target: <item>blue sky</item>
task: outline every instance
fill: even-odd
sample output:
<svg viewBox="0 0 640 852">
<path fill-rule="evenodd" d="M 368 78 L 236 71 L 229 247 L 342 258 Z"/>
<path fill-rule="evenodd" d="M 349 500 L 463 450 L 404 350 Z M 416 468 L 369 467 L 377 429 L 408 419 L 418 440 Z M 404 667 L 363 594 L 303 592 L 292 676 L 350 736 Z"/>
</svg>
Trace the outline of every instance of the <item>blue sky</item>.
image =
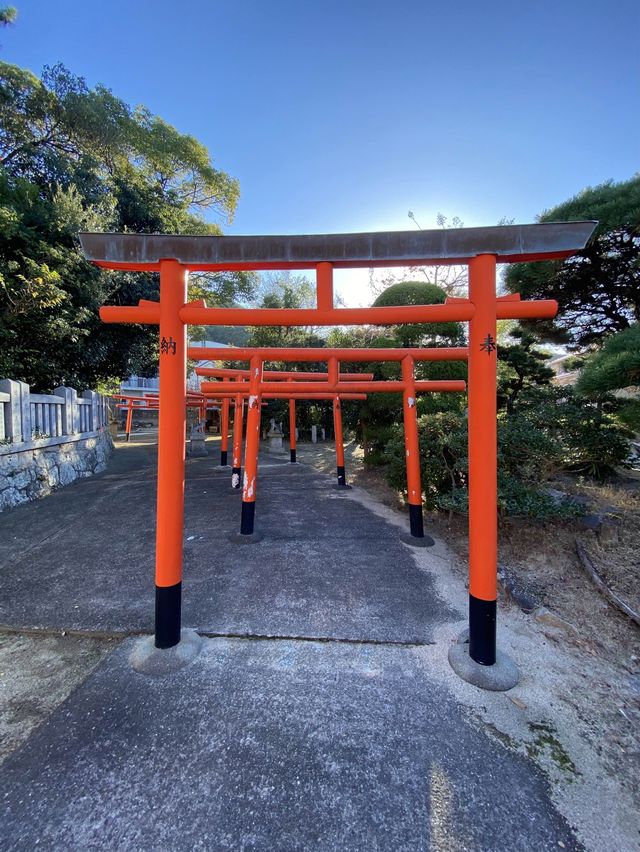
<svg viewBox="0 0 640 852">
<path fill-rule="evenodd" d="M 206 144 L 216 165 L 240 179 L 241 196 L 237 214 L 226 233 L 293 233 L 412 228 L 407 211 L 411 209 L 422 227 L 434 227 L 437 212 L 460 217 L 467 226 L 494 224 L 503 217 L 525 222 L 584 188 L 610 178 L 621 181 L 638 171 L 638 140 L 640 136 L 640 10 L 637 0 L 517 3 L 350 0 L 186 0 L 182 3 L 145 0 L 13 0 L 19 11 L 18 25 L 1 33 L 1 57 L 36 71 L 59 60 L 91 84 L 102 83 L 131 104 L 141 103 Z"/>
</svg>

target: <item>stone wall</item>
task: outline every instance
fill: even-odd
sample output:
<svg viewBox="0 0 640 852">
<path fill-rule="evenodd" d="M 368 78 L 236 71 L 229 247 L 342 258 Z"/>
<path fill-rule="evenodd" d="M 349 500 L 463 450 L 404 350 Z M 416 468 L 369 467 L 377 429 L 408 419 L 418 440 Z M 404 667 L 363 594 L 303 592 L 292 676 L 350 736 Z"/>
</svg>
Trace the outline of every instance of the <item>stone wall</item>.
<svg viewBox="0 0 640 852">
<path fill-rule="evenodd" d="M 78 478 L 101 472 L 106 468 L 107 461 L 113 450 L 113 442 L 107 430 L 89 436 L 47 445 L 39 447 L 21 448 L 13 452 L 4 452 L 0 457 L 0 510 L 48 495 L 57 488 L 68 485 Z"/>
</svg>

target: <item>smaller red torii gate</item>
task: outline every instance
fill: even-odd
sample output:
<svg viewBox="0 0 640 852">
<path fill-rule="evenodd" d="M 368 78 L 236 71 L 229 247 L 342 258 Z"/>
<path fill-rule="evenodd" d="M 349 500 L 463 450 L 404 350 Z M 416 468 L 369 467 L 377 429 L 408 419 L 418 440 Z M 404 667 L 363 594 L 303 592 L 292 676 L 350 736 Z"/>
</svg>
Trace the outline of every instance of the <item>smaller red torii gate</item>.
<svg viewBox="0 0 640 852">
<path fill-rule="evenodd" d="M 302 378 L 290 384 L 296 391 L 309 393 L 320 387 L 328 394 L 333 394 L 334 427 L 336 436 L 336 464 L 338 485 L 345 488 L 346 482 L 340 392 L 348 391 L 364 393 L 399 392 L 403 393 L 403 416 L 410 529 L 409 543 L 433 545 L 433 539 L 424 535 L 416 401 L 417 394 L 425 392 L 462 392 L 467 389 L 464 381 L 415 380 L 414 362 L 466 360 L 468 353 L 466 347 L 353 349 L 307 348 L 198 348 L 199 356 L 212 360 L 250 361 L 249 380 L 201 382 L 201 391 L 206 394 L 231 393 L 244 385 L 250 401 L 246 435 L 257 427 L 251 419 L 251 400 L 255 401 L 259 428 L 259 403 L 264 394 L 272 393 L 282 383 L 277 380 L 265 381 L 264 361 L 326 363 L 329 371 L 318 374 L 322 379 L 308 380 L 310 373 L 298 373 Z M 253 536 L 257 485 L 258 444 L 247 442 L 241 525 L 241 535 Z M 401 364 L 402 376 L 401 380 L 373 380 L 372 373 L 365 376 L 340 372 L 340 360 L 350 363 L 397 362 Z M 210 375 L 217 368 L 203 368 Z M 188 356 L 193 357 L 196 350 L 189 348 Z M 349 377 L 342 381 L 341 374 Z"/>
<path fill-rule="evenodd" d="M 152 410 L 159 411 L 159 393 L 151 391 L 146 391 L 142 397 L 134 395 L 124 394 L 111 394 L 111 398 L 116 401 L 116 407 L 127 412 L 125 424 L 125 429 L 126 441 L 129 442 L 131 432 L 133 411 L 140 410 Z M 186 408 L 197 408 L 199 412 L 199 419 L 203 420 L 205 416 L 207 405 L 207 401 L 202 393 L 188 391 L 186 398 Z"/>
<path fill-rule="evenodd" d="M 249 389 L 240 389 L 237 393 L 213 391 L 204 395 L 210 400 L 220 402 L 222 410 L 222 425 L 220 466 L 226 466 L 228 457 L 228 440 L 229 406 L 233 400 L 234 406 L 232 488 L 240 488 L 241 460 L 242 455 L 241 446 L 241 439 L 243 428 L 243 419 L 244 403 L 250 395 Z M 288 390 L 276 391 L 262 394 L 262 405 L 267 405 L 263 400 L 276 399 L 289 401 L 290 427 L 293 422 L 293 433 L 290 432 L 290 462 L 296 464 L 295 414 L 295 402 L 312 400 L 329 401 L 336 399 L 336 394 L 324 392 L 319 389 L 313 392 L 297 392 L 292 388 Z M 364 401 L 368 396 L 363 393 L 338 393 L 339 399 Z"/>
<path fill-rule="evenodd" d="M 286 385 L 279 384 L 269 393 L 262 395 L 267 399 L 287 399 L 289 403 L 290 453 L 290 463 L 296 463 L 296 440 L 295 429 L 296 411 L 295 407 L 296 399 L 309 399 L 324 400 L 335 399 L 332 395 L 316 392 L 292 396 L 292 390 L 298 391 L 297 382 L 305 380 L 317 382 L 327 382 L 330 374 L 321 372 L 269 370 L 263 370 L 263 378 Z M 201 377 L 224 379 L 247 380 L 250 374 L 248 369 L 196 367 L 195 374 Z M 373 380 L 373 374 L 347 373 L 340 373 L 338 379 L 342 381 Z M 221 465 L 226 465 L 227 451 L 227 435 L 221 445 Z M 229 401 L 223 401 L 223 415 L 228 433 Z M 366 399 L 366 394 L 342 394 L 340 399 Z M 334 403 L 334 433 L 336 428 L 336 416 Z"/>
</svg>

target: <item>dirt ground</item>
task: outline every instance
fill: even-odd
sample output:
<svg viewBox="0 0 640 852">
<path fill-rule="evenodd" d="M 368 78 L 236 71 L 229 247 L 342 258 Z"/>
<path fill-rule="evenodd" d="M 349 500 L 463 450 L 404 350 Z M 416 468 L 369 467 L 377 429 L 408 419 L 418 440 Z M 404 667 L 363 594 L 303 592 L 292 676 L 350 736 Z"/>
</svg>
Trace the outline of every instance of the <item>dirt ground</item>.
<svg viewBox="0 0 640 852">
<path fill-rule="evenodd" d="M 499 526 L 499 560 L 529 593 L 538 604 L 551 610 L 577 629 L 576 640 L 587 644 L 604 657 L 640 675 L 640 628 L 606 601 L 581 566 L 576 550 L 576 540 L 585 548 L 598 572 L 607 585 L 636 612 L 640 612 L 640 475 L 632 471 L 606 483 L 567 478 L 549 485 L 589 499 L 588 513 L 602 513 L 606 521 L 606 536 L 587 528 L 581 518 L 552 522 L 538 522 L 527 519 L 501 518 Z M 405 512 L 401 495 L 388 486 L 380 469 L 365 467 L 361 448 L 351 442 L 345 449 L 349 482 L 366 490 L 382 503 L 400 512 Z M 449 517 L 442 513 L 429 513 L 425 519 L 426 524 L 444 538 L 466 564 L 468 556 L 467 519 L 460 516 Z M 305 445 L 304 459 L 319 469 L 331 471 L 335 463 L 331 444 Z"/>
</svg>

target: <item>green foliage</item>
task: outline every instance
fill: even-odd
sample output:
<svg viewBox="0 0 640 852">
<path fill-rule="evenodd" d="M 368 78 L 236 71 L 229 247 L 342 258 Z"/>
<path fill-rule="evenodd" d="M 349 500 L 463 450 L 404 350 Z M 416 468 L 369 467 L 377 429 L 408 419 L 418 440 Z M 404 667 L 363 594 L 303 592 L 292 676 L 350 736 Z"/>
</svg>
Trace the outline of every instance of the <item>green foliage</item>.
<svg viewBox="0 0 640 852">
<path fill-rule="evenodd" d="M 308 279 L 303 276 L 293 276 L 287 272 L 268 278 L 266 286 L 263 284 L 259 307 L 277 309 L 299 309 L 315 305 L 315 291 Z M 324 347 L 324 339 L 311 328 L 278 326 L 265 326 L 248 328 L 248 345 L 254 347 Z"/>
<path fill-rule="evenodd" d="M 420 459 L 426 508 L 441 508 L 441 499 L 443 495 L 453 493 L 466 486 L 467 474 L 467 451 L 466 418 L 463 412 L 436 412 L 431 415 L 420 417 L 418 423 L 419 429 Z M 390 428 L 391 436 L 385 448 L 385 452 L 388 462 L 386 474 L 390 484 L 399 490 L 406 490 L 406 472 L 404 434 L 401 424 L 396 424 Z"/>
<path fill-rule="evenodd" d="M 627 181 L 616 183 L 610 180 L 595 187 L 588 187 L 567 201 L 542 213 L 539 218 L 539 222 L 572 221 L 584 219 L 593 219 L 599 221 L 597 233 L 605 233 L 621 227 L 638 227 L 640 223 L 640 173 Z"/>
<path fill-rule="evenodd" d="M 207 340 L 211 340 L 232 346 L 244 347 L 248 345 L 248 331 L 246 327 L 236 326 L 195 326 L 190 329 L 192 339 L 196 339 L 194 332 L 200 333 L 197 339 Z"/>
<path fill-rule="evenodd" d="M 616 415 L 621 424 L 633 432 L 640 433 L 640 399 L 629 399 L 620 403 Z"/>
<path fill-rule="evenodd" d="M 556 298 L 561 310 L 555 321 L 531 324 L 532 331 L 539 337 L 579 346 L 601 344 L 603 335 L 623 330 L 640 318 L 640 174 L 627 181 L 620 183 L 608 182 L 594 188 L 589 188 L 565 203 L 543 213 L 538 220 L 542 222 L 587 219 L 598 219 L 599 224 L 595 237 L 583 252 L 562 262 L 544 262 L 512 265 L 506 275 L 506 285 L 511 292 L 519 292 L 523 298 Z"/>
<path fill-rule="evenodd" d="M 74 75 L 61 65 L 45 68 L 41 79 L 16 66 L 0 62 L 0 162 L 13 178 L 21 177 L 49 190 L 74 185 L 85 200 L 95 203 L 101 196 L 113 194 L 127 226 L 138 231 L 177 231 L 187 233 L 202 229 L 206 232 L 216 232 L 216 228 L 206 224 L 200 211 L 212 209 L 227 219 L 233 215 L 239 194 L 238 182 L 214 168 L 205 147 L 191 136 L 182 134 L 143 107 L 132 108 L 103 87 L 88 88 L 83 78 Z"/>
<path fill-rule="evenodd" d="M 620 425 L 617 419 L 615 405 L 590 404 L 577 395 L 572 387 L 547 386 L 532 389 L 523 396 L 518 405 L 518 412 L 523 414 L 533 425 L 551 434 L 560 448 L 555 467 L 598 478 L 604 478 L 612 474 L 616 468 L 626 466 L 629 453 L 628 434 Z"/>
<path fill-rule="evenodd" d="M 238 198 L 238 182 L 213 167 L 205 147 L 141 107 L 133 109 L 102 86 L 93 89 L 61 65 L 45 69 L 41 79 L 23 68 L 0 62 L 0 375 L 21 378 L 40 391 L 64 383 L 87 387 L 117 375 L 154 373 L 157 368 L 157 333 L 154 327 L 103 325 L 97 313 L 102 304 L 135 304 L 139 298 L 158 299 L 157 275 L 103 272 L 84 261 L 77 242 L 78 230 L 167 231 L 182 233 L 219 233 L 219 228 L 203 219 L 207 210 L 230 220 Z M 192 294 L 219 305 L 251 297 L 255 281 L 245 274 L 202 277 L 193 281 Z"/>
<path fill-rule="evenodd" d="M 121 382 L 119 377 L 112 377 L 100 380 L 96 383 L 95 390 L 99 393 L 105 396 L 111 396 L 120 392 L 120 388 Z"/>
<path fill-rule="evenodd" d="M 392 334 L 396 341 L 395 345 L 406 347 L 448 345 L 455 345 L 463 340 L 463 330 L 460 323 L 428 323 L 400 325 L 393 328 Z M 403 281 L 387 287 L 374 301 L 373 307 L 444 304 L 446 298 L 446 293 L 440 286 L 424 281 Z"/>
<path fill-rule="evenodd" d="M 571 470 L 585 475 L 601 477 L 608 475 L 617 467 L 624 466 L 628 455 L 628 444 L 613 416 L 594 405 L 584 405 L 570 389 L 546 386 L 525 389 L 518 398 L 517 410 L 508 414 L 505 409 L 498 418 L 498 507 L 504 514 L 534 517 L 541 519 L 576 514 L 579 510 L 574 506 L 556 503 L 543 489 L 544 482 L 562 470 Z M 440 411 L 419 418 L 420 456 L 426 506 L 432 509 L 466 512 L 468 495 L 467 417 L 465 411 Z M 387 479 L 394 488 L 405 490 L 406 478 L 403 429 L 396 424 L 386 447 Z"/>
<path fill-rule="evenodd" d="M 592 398 L 597 398 L 610 392 L 640 383 L 640 324 L 636 323 L 627 329 L 608 338 L 602 349 L 589 357 L 581 372 L 576 387 L 579 393 Z"/>
<path fill-rule="evenodd" d="M 552 370 L 545 363 L 550 357 L 535 348 L 535 337 L 520 327 L 510 329 L 510 337 L 519 342 L 501 345 L 499 351 L 500 357 L 498 361 L 498 408 L 504 407 L 509 414 L 515 410 L 519 395 L 534 387 L 548 385 L 554 374 Z"/>
<path fill-rule="evenodd" d="M 625 433 L 621 432 L 620 427 L 613 416 L 595 407 L 586 407 L 578 403 L 573 405 L 573 411 L 564 420 L 567 430 L 562 437 L 565 450 L 563 465 L 565 469 L 600 479 L 612 475 L 617 467 L 626 467 L 629 454 L 629 445 Z"/>
<path fill-rule="evenodd" d="M 0 25 L 4 27 L 14 23 L 17 17 L 17 10 L 14 6 L 9 6 L 0 8 Z"/>
</svg>

